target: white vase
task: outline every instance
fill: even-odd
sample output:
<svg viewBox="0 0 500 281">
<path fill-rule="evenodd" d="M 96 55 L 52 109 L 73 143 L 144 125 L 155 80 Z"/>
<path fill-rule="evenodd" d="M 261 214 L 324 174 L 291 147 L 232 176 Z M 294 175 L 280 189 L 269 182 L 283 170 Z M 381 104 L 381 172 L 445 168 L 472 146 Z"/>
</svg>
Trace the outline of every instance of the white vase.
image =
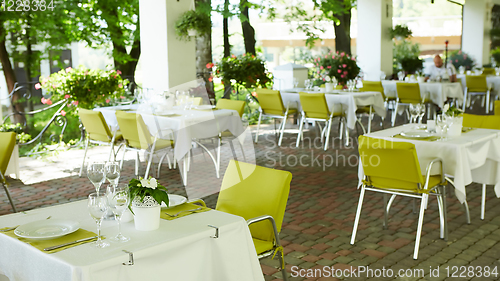
<svg viewBox="0 0 500 281">
<path fill-rule="evenodd" d="M 142 231 L 150 231 L 155 230 L 159 228 L 161 207 L 158 203 L 153 197 L 149 196 L 145 196 L 141 203 L 138 196 L 132 201 L 132 208 L 134 215 L 134 219 L 135 229 Z"/>
<path fill-rule="evenodd" d="M 194 36 L 192 37 L 197 36 L 197 31 L 194 29 L 188 29 L 188 31 L 187 31 L 189 36 Z"/>
<path fill-rule="evenodd" d="M 331 83 L 327 82 L 326 84 L 325 82 L 325 91 L 328 92 L 333 92 L 333 83 Z"/>
<path fill-rule="evenodd" d="M 463 117 L 448 117 L 447 116 L 446 121 L 448 125 L 447 136 L 450 137 L 457 137 L 461 135 L 462 131 L 462 129 Z"/>
</svg>

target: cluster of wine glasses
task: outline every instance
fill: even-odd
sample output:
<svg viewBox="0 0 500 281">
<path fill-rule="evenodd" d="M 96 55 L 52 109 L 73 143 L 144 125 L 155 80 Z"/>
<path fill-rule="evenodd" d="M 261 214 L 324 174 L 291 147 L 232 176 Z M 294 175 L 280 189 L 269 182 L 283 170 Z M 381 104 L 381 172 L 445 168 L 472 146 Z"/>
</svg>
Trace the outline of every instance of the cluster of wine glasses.
<svg viewBox="0 0 500 281">
<path fill-rule="evenodd" d="M 309 79 L 306 79 L 304 82 L 304 83 L 306 90 L 308 90 L 312 89 L 313 85 L 313 80 Z"/>
<path fill-rule="evenodd" d="M 426 109 L 425 104 L 410 104 L 409 108 L 410 114 L 410 123 L 417 123 L 417 118 L 418 120 L 418 124 L 422 124 L 422 120 L 424 115 L 425 115 L 425 111 Z"/>
<path fill-rule="evenodd" d="M 191 92 L 185 91 L 176 91 L 175 97 L 176 95 L 176 101 L 178 106 L 182 106 L 185 108 L 183 109 L 190 110 L 193 106 L 193 102 L 194 96 L 189 93 Z"/>
<path fill-rule="evenodd" d="M 350 91 L 351 92 L 355 90 L 356 86 L 356 81 L 354 80 L 348 80 L 346 84 L 347 84 L 348 91 Z"/>
<path fill-rule="evenodd" d="M 94 245 L 98 248 L 103 248 L 109 246 L 109 244 L 101 239 L 101 226 L 103 219 L 109 215 L 114 217 L 119 226 L 119 234 L 110 239 L 119 242 L 125 242 L 130 239 L 121 234 L 121 219 L 129 204 L 129 191 L 127 185 L 119 185 L 120 171 L 119 162 L 109 162 L 105 163 L 99 162 L 90 163 L 87 168 L 87 175 L 89 179 L 94 185 L 96 192 L 89 195 L 88 200 L 88 209 L 91 216 L 96 221 L 98 239 Z M 99 189 L 106 179 L 108 180 L 110 184 L 105 192 Z"/>
</svg>

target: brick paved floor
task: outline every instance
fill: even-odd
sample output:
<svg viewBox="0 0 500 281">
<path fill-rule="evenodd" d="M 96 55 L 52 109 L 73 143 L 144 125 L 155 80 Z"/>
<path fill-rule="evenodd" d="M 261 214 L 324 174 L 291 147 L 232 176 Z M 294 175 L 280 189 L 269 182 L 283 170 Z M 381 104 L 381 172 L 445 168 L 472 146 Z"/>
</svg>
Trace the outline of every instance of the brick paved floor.
<svg viewBox="0 0 500 281">
<path fill-rule="evenodd" d="M 333 142 L 334 146 L 325 152 L 307 141 L 303 147 L 295 148 L 296 127 L 290 125 L 286 132 L 282 148 L 275 147 L 275 138 L 270 126 L 262 130 L 259 143 L 255 145 L 256 164 L 291 171 L 293 179 L 281 235 L 282 242 L 285 247 L 287 271 L 293 273 L 302 270 L 318 270 L 313 277 L 294 277 L 290 280 L 373 280 L 362 273 L 360 277 L 338 276 L 334 278 L 319 274 L 324 268 L 345 269 L 349 270 L 364 266 L 374 270 L 391 269 L 395 275 L 400 269 L 414 271 L 416 275 L 423 269 L 423 275 L 403 278 L 377 278 L 377 280 L 499 280 L 500 276 L 452 278 L 447 276 L 447 266 L 452 274 L 453 266 L 480 267 L 484 270 L 487 266 L 500 272 L 500 200 L 495 197 L 492 186 L 487 187 L 486 220 L 479 219 L 481 190 L 478 184 L 467 186 L 467 197 L 470 207 L 472 224 L 466 224 L 464 210 L 451 191 L 447 199 L 448 213 L 449 241 L 439 240 L 439 217 L 435 198 L 431 199 L 426 212 L 418 261 L 412 259 L 416 229 L 417 217 L 412 211 L 412 200 L 400 198 L 396 199 L 391 210 L 389 225 L 387 231 L 382 228 L 382 195 L 366 193 L 356 242 L 353 246 L 349 244 L 359 193 L 357 189 L 357 149 L 355 145 L 348 147 L 342 146 L 337 138 Z M 10 190 L 20 210 L 26 210 L 83 199 L 94 189 L 85 177 L 79 178 L 77 174 L 83 153 L 82 149 L 62 152 L 50 161 L 23 159 L 21 180 L 9 179 L 12 185 Z M 189 176 L 189 186 L 200 188 L 211 186 L 220 186 L 220 180 L 215 177 L 214 168 L 206 155 L 199 154 L 194 157 Z M 186 195 L 178 170 L 169 170 L 164 164 L 159 180 L 173 193 Z M 266 280 L 279 280 L 282 274 L 277 270 L 278 261 L 267 258 L 260 261 Z M 133 176 L 134 170 L 133 156 L 131 152 L 124 166 L 121 182 L 126 182 Z M 90 159 L 107 158 L 107 148 L 95 147 L 90 152 Z M 0 214 L 6 214 L 11 211 L 4 193 L 0 191 Z M 216 194 L 204 198 L 208 205 L 214 208 L 217 198 Z M 316 128 L 312 127 L 304 134 L 312 140 L 317 136 Z M 223 154 L 223 165 L 231 154 L 227 147 Z M 380 129 L 378 116 L 374 122 L 374 130 Z M 145 167 L 145 163 L 141 162 L 141 172 Z M 334 129 L 331 136 L 338 137 Z M 221 179 L 225 168 L 221 167 Z M 463 272 L 459 267 L 457 275 Z M 434 270 L 431 278 L 430 269 Z"/>
</svg>

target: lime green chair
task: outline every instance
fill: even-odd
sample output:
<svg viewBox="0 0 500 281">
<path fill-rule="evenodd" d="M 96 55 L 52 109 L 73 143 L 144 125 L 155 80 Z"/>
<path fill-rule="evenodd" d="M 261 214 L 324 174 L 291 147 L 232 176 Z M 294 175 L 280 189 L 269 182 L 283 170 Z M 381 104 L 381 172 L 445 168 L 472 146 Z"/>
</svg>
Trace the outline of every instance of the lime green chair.
<svg viewBox="0 0 500 281">
<path fill-rule="evenodd" d="M 363 87 L 359 89 L 362 92 L 380 92 L 384 101 L 385 106 L 387 109 L 387 103 L 391 103 L 395 104 L 396 98 L 389 98 L 385 96 L 384 89 L 381 81 L 368 81 L 364 80 L 363 83 Z M 368 132 L 371 132 L 371 124 L 373 117 L 373 110 L 372 106 L 365 106 L 363 107 L 358 107 L 356 111 L 357 114 L 368 114 L 369 118 L 368 122 Z M 359 119 L 358 118 L 358 122 L 361 126 L 363 130 L 364 131 L 365 131 L 364 127 Z M 384 120 L 384 118 L 381 119 Z"/>
<path fill-rule="evenodd" d="M 438 158 L 431 161 L 427 167 L 426 174 L 422 175 L 414 144 L 406 142 L 394 142 L 362 136 L 359 136 L 359 145 L 360 163 L 364 172 L 360 194 L 351 240 L 350 244 L 354 244 L 365 192 L 370 191 L 392 195 L 388 202 L 384 199 L 384 226 L 387 227 L 387 217 L 392 203 L 396 195 L 404 196 L 421 199 L 421 203 L 413 258 L 417 260 L 424 215 L 424 212 L 427 207 L 427 202 L 430 195 L 437 195 L 440 218 L 440 238 L 447 240 L 446 209 L 445 201 L 443 201 L 445 181 L 442 161 Z M 431 175 L 431 170 L 434 165 L 440 165 L 440 175 Z"/>
<path fill-rule="evenodd" d="M 483 68 L 482 76 L 483 75 L 496 75 L 496 72 L 494 68 Z"/>
<path fill-rule="evenodd" d="M 108 161 L 112 160 L 111 159 L 111 155 L 113 155 L 113 160 L 116 160 L 116 155 L 119 151 L 114 152 L 114 146 L 119 142 L 124 139 L 119 131 L 115 131 L 111 133 L 110 129 L 105 120 L 101 112 L 87 109 L 79 108 L 78 113 L 80 119 L 85 129 L 86 133 L 86 137 L 85 150 L 83 159 L 81 167 L 79 172 L 79 176 L 81 177 L 86 158 L 87 151 L 90 143 L 102 145 L 110 145 L 110 151 Z"/>
<path fill-rule="evenodd" d="M 496 100 L 495 102 L 494 100 L 494 115 L 500 115 L 500 100 Z"/>
<path fill-rule="evenodd" d="M 481 115 L 467 114 L 463 113 L 463 126 L 466 127 L 490 129 L 500 130 L 500 115 Z M 484 220 L 485 213 L 486 195 L 486 184 L 482 184 L 482 192 L 481 215 L 481 219 Z M 495 107 L 499 104 L 500 100 L 495 102 Z"/>
<path fill-rule="evenodd" d="M 327 150 L 328 148 L 329 141 L 333 117 L 338 117 L 342 118 L 343 115 L 342 112 L 334 112 L 329 110 L 324 93 L 307 93 L 301 92 L 299 93 L 302 110 L 301 117 L 298 134 L 297 138 L 296 147 L 299 147 L 300 142 L 303 138 L 303 124 L 307 121 L 321 121 L 325 122 L 325 127 L 321 131 L 321 140 L 323 143 L 323 138 L 325 139 L 324 144 L 324 150 Z M 343 119 L 340 121 L 343 122 Z"/>
<path fill-rule="evenodd" d="M 217 101 L 216 108 L 219 109 L 224 109 L 235 110 L 239 115 L 241 119 L 245 108 L 246 102 L 241 100 L 233 100 L 222 98 Z M 236 153 L 234 148 L 233 141 L 236 137 L 230 131 L 226 130 L 226 131 L 219 133 L 219 146 L 218 151 L 220 152 L 220 146 L 223 141 L 227 141 L 229 144 L 233 154 L 234 159 L 237 159 Z M 243 158 L 246 162 L 246 157 L 243 146 L 238 140 L 237 142 L 240 146 L 242 152 Z M 220 170 L 220 153 L 217 153 L 217 164 Z"/>
<path fill-rule="evenodd" d="M 219 109 L 226 109 L 233 110 L 237 111 L 240 116 L 240 118 L 243 116 L 244 110 L 246 103 L 245 101 L 237 100 L 233 100 L 222 98 L 217 101 L 216 108 Z"/>
<path fill-rule="evenodd" d="M 287 280 L 287 275 L 284 264 L 284 259 L 283 248 L 280 243 L 279 234 L 281 229 L 289 193 L 292 176 L 290 172 L 272 169 L 237 161 L 231 160 L 225 173 L 223 180 L 216 207 L 216 210 L 240 216 L 247 220 L 257 254 L 261 258 L 280 252 L 278 256 L 284 280 Z"/>
<path fill-rule="evenodd" d="M 490 108 L 490 100 L 491 88 L 487 85 L 486 75 L 482 75 L 466 75 L 466 86 L 464 92 L 464 96 L 463 111 L 465 111 L 466 106 L 470 106 L 472 97 L 471 96 L 479 95 L 483 95 L 482 105 L 485 106 L 485 111 L 488 115 Z"/>
<path fill-rule="evenodd" d="M 193 104 L 193 106 L 198 106 L 203 104 L 203 100 L 202 97 L 195 97 L 191 99 L 191 100 Z"/>
<path fill-rule="evenodd" d="M 278 146 L 281 146 L 282 141 L 285 127 L 289 115 L 298 113 L 296 108 L 290 108 L 288 103 L 285 108 L 279 91 L 267 89 L 260 88 L 256 90 L 256 91 L 260 107 L 259 110 L 260 111 L 255 139 L 256 144 L 258 142 L 259 132 L 262 116 L 266 116 L 271 117 L 275 119 L 283 119 L 279 127 L 280 135 L 278 142 Z"/>
<path fill-rule="evenodd" d="M 5 173 L 11 157 L 13 151 L 16 144 L 16 134 L 13 132 L 0 132 L 0 180 L 14 212 L 17 212 L 17 210 L 11 196 L 7 186 L 8 185 L 5 177 Z"/>
<path fill-rule="evenodd" d="M 397 98 L 395 107 L 392 118 L 392 126 L 394 126 L 396 119 L 397 114 L 399 105 L 422 104 L 422 103 L 431 104 L 429 97 L 422 98 L 420 92 L 420 88 L 418 83 L 396 83 L 397 93 Z M 409 115 L 408 110 L 407 113 Z"/>
<path fill-rule="evenodd" d="M 169 150 L 173 150 L 174 146 L 174 141 L 173 132 L 169 133 L 170 140 L 159 139 L 157 135 L 153 137 L 150 133 L 140 114 L 128 113 L 121 111 L 117 111 L 116 114 L 117 121 L 123 135 L 125 142 L 119 146 L 124 146 L 124 151 L 121 163 L 121 168 L 122 166 L 126 150 L 136 151 L 135 168 L 135 172 L 136 178 L 139 174 L 139 152 L 144 150 L 149 157 L 144 178 L 148 177 L 151 164 L 154 153 L 161 150 L 166 150 L 164 154 L 161 157 L 158 166 L 158 172 L 157 176 L 159 176 L 161 165 L 165 157 L 167 157 L 169 168 L 171 168 L 171 163 L 168 154 Z M 162 128 L 164 133 L 166 130 Z"/>
</svg>

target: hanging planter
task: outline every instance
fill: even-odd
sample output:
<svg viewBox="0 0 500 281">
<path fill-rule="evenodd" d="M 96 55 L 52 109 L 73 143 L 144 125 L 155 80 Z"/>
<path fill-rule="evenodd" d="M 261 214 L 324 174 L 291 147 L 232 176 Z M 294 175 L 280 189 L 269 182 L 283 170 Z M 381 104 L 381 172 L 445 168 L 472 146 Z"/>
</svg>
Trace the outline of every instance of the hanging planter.
<svg viewBox="0 0 500 281">
<path fill-rule="evenodd" d="M 181 15 L 177 21 L 175 25 L 176 33 L 179 39 L 187 41 L 190 41 L 192 37 L 207 34 L 209 34 L 211 30 L 211 24 L 210 15 L 211 14 L 195 10 L 189 10 Z"/>
<path fill-rule="evenodd" d="M 389 30 L 391 38 L 395 38 L 395 39 L 400 41 L 401 40 L 408 38 L 412 36 L 412 32 L 407 26 L 403 25 L 397 25 L 393 28 L 389 28 Z"/>
</svg>

